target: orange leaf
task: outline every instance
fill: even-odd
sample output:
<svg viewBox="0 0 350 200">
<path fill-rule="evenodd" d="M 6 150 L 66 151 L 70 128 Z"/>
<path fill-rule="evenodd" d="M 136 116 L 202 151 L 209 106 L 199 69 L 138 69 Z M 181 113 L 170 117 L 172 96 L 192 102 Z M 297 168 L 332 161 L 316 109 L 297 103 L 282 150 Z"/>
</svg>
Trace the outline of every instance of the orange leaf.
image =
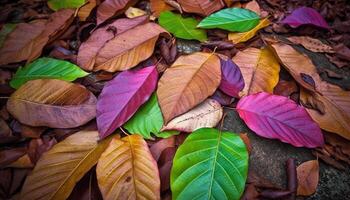
<svg viewBox="0 0 350 200">
<path fill-rule="evenodd" d="M 221 79 L 221 73 L 220 60 L 216 55 L 208 53 L 201 53 L 203 52 L 179 57 L 173 64 L 172 66 L 165 71 L 158 84 L 158 88 L 157 93 L 159 102 L 163 115 L 165 124 L 175 117 L 181 115 L 197 105 L 213 94 L 220 83 Z"/>
<path fill-rule="evenodd" d="M 174 8 L 169 5 L 163 0 L 150 0 L 150 2 L 151 10 L 153 14 L 155 17 L 159 17 L 160 13 L 166 11 L 170 10 L 174 10 Z"/>
<path fill-rule="evenodd" d="M 298 166 L 297 169 L 298 186 L 297 191 L 297 195 L 299 195 L 308 196 L 312 194 L 316 191 L 319 180 L 319 164 L 317 160 L 312 160 L 305 162 Z"/>
<path fill-rule="evenodd" d="M 92 10 L 96 7 L 96 0 L 89 0 L 87 3 L 80 8 L 79 7 L 78 16 L 80 20 L 81 21 L 85 21 L 90 14 Z"/>
</svg>

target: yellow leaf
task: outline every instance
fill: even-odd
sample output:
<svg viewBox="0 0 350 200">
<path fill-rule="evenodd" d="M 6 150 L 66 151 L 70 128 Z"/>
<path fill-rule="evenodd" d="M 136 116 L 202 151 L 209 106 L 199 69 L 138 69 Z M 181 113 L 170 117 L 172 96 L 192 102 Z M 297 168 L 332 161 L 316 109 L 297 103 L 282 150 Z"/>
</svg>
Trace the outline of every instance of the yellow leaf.
<svg viewBox="0 0 350 200">
<path fill-rule="evenodd" d="M 125 15 L 129 18 L 133 18 L 145 15 L 148 14 L 145 11 L 138 8 L 133 7 L 129 7 L 125 12 Z"/>
<path fill-rule="evenodd" d="M 146 199 L 150 200 L 155 199 L 160 199 L 160 182 L 157 164 L 152 156 L 145 140 L 140 135 L 131 135 L 120 139 L 115 138 L 111 141 L 107 149 L 103 153 L 100 158 L 97 165 L 96 171 L 99 188 L 100 188 L 103 198 L 108 200 L 115 199 Z"/>
<path fill-rule="evenodd" d="M 247 95 L 252 94 L 263 91 L 267 92 L 272 93 L 275 86 L 277 85 L 279 78 L 280 65 L 274 55 L 270 50 L 266 48 L 263 49 L 251 48 L 246 49 L 246 50 L 238 52 L 234 58 L 233 56 L 233 61 L 238 65 L 242 73 L 245 82 L 245 86 L 243 90 L 243 95 Z"/>
<path fill-rule="evenodd" d="M 106 139 L 98 143 L 99 137 L 97 131 L 80 131 L 68 137 L 64 140 L 54 146 L 40 158 L 31 174 L 26 179 L 20 195 L 20 199 L 27 200 L 46 199 L 44 200 L 59 199 L 67 199 L 76 184 L 84 175 L 88 171 L 97 163 L 98 159 L 107 146 L 110 139 Z"/>
<path fill-rule="evenodd" d="M 259 24 L 255 27 L 249 31 L 240 33 L 229 33 L 228 37 L 228 41 L 229 40 L 236 44 L 238 43 L 247 41 L 256 35 L 257 32 L 261 29 L 266 27 L 270 25 L 270 21 L 266 18 L 261 20 L 260 20 Z"/>
</svg>

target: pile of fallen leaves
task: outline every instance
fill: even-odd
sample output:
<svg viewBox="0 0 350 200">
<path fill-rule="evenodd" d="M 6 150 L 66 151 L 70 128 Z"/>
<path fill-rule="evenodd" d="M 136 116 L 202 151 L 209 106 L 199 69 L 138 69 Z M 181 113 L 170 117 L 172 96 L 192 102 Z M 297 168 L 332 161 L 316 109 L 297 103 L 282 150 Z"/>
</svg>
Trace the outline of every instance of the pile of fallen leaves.
<svg viewBox="0 0 350 200">
<path fill-rule="evenodd" d="M 319 176 L 319 159 L 339 169 L 343 169 L 350 164 L 350 61 L 350 7 L 345 0 L 292 1 L 276 0 L 244 1 L 218 0 L 152 0 L 148 1 L 126 0 L 7 0 L 1 4 L 0 59 L 0 199 L 217 199 L 295 199 L 297 195 L 308 196 L 316 192 Z M 277 187 L 248 170 L 249 155 L 253 149 L 246 134 L 221 131 L 226 112 L 236 112 L 249 128 L 259 136 L 279 140 L 297 147 L 312 148 L 316 159 L 303 163 L 297 167 L 293 158 L 287 161 L 288 184 L 286 189 Z"/>
</svg>

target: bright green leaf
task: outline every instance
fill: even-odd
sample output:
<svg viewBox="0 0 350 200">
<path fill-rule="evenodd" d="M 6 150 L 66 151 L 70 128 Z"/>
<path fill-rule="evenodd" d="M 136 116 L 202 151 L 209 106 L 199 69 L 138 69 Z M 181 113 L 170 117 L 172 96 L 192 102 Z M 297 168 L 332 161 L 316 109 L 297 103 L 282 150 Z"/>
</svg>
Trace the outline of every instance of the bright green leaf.
<svg viewBox="0 0 350 200">
<path fill-rule="evenodd" d="M 207 40 L 207 36 L 205 30 L 198 29 L 197 26 L 199 22 L 196 19 L 192 18 L 184 18 L 179 14 L 175 14 L 169 11 L 165 11 L 160 14 L 159 19 L 159 24 L 168 31 L 175 35 L 176 37 L 184 39 L 189 39 L 189 40 L 193 39 L 201 41 L 203 41 Z"/>
<path fill-rule="evenodd" d="M 24 67 L 20 67 L 10 82 L 11 87 L 18 88 L 25 83 L 30 80 L 39 79 L 58 79 L 68 81 L 73 81 L 78 78 L 88 75 L 88 73 L 84 71 L 77 66 L 67 61 L 50 58 L 44 58 L 40 58 L 34 61 L 28 65 Z"/>
<path fill-rule="evenodd" d="M 16 24 L 6 24 L 1 28 L 0 35 L 0 48 L 2 47 L 4 42 L 5 42 L 6 36 L 14 30 L 16 26 Z"/>
<path fill-rule="evenodd" d="M 52 10 L 56 11 L 60 9 L 67 8 L 78 8 L 85 4 L 85 0 L 48 0 L 48 5 Z"/>
<path fill-rule="evenodd" d="M 172 195 L 173 200 L 202 199 L 236 199 L 238 200 L 244 191 L 248 168 L 248 153 L 245 145 L 241 138 L 237 135 L 229 132 L 221 132 L 213 128 L 203 128 L 197 130 L 188 136 L 182 145 L 178 149 L 175 155 L 171 172 L 171 178 L 170 182 L 171 186 Z"/>
<path fill-rule="evenodd" d="M 137 134 L 142 135 L 145 139 L 149 139 L 152 138 L 151 133 L 155 134 L 158 137 L 166 138 L 180 133 L 177 131 L 167 131 L 159 132 L 163 125 L 163 118 L 158 102 L 156 94 L 154 93 L 150 98 L 135 114 L 124 126 L 131 134 Z"/>
<path fill-rule="evenodd" d="M 209 16 L 204 19 L 199 23 L 198 27 L 209 29 L 216 28 L 224 29 L 224 30 L 240 32 L 245 32 L 250 30 L 256 26 L 259 22 L 259 16 L 254 12 L 247 9 L 239 8 L 228 8 L 219 11 Z"/>
</svg>

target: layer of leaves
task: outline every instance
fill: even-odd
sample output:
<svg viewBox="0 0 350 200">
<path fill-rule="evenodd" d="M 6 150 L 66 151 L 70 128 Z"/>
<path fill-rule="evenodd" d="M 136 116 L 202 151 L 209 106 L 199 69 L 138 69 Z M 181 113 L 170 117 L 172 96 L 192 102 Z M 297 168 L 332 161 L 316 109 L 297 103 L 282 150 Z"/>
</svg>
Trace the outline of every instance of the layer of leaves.
<svg viewBox="0 0 350 200">
<path fill-rule="evenodd" d="M 112 133 L 132 117 L 142 104 L 148 100 L 154 90 L 155 90 L 158 78 L 158 73 L 155 66 L 151 66 L 142 69 L 130 71 L 125 71 L 121 73 L 105 85 L 99 97 L 97 104 L 97 124 L 101 139 L 104 138 Z"/>
<path fill-rule="evenodd" d="M 215 129 L 209 128 L 203 128 L 194 132 L 187 137 L 185 141 L 178 149 L 175 155 L 171 172 L 171 181 L 172 199 L 179 199 L 239 199 L 244 190 L 245 182 L 247 176 L 248 166 L 248 153 L 245 145 L 241 138 L 237 135 L 229 132 L 221 132 Z"/>
<path fill-rule="evenodd" d="M 319 165 L 318 160 L 311 160 L 306 162 L 305 162 L 298 166 L 297 168 L 298 186 L 297 191 L 297 195 L 309 196 L 316 192 L 317 187 L 319 180 Z"/>
<path fill-rule="evenodd" d="M 252 11 L 246 9 L 238 8 L 228 8 L 219 11 L 209 16 L 204 19 L 199 23 L 198 27 L 209 29 L 214 28 L 218 28 L 230 31 L 243 32 L 249 31 L 257 25 L 258 25 L 260 19 L 258 15 Z"/>
<path fill-rule="evenodd" d="M 105 0 L 98 6 L 97 11 L 97 23 L 98 25 L 102 23 L 108 19 L 116 15 L 118 15 L 122 13 L 130 6 L 132 6 L 137 3 L 137 0 Z"/>
<path fill-rule="evenodd" d="M 160 14 L 159 19 L 159 24 L 168 31 L 176 36 L 177 38 L 188 39 L 190 40 L 193 39 L 200 41 L 204 41 L 207 40 L 207 36 L 205 30 L 198 29 L 197 26 L 199 22 L 195 19 L 190 17 L 186 18 L 184 18 L 179 14 L 175 14 L 170 11 L 165 11 Z"/>
<path fill-rule="evenodd" d="M 214 127 L 218 124 L 221 119 L 223 115 L 223 109 L 220 104 L 216 100 L 210 99 L 205 100 L 205 101 L 186 113 L 175 118 L 169 122 L 166 126 L 161 129 L 164 130 L 178 130 L 184 132 L 192 132 L 198 129 L 207 127 L 210 128 Z"/>
<path fill-rule="evenodd" d="M 286 97 L 274 95 L 263 92 L 243 97 L 238 103 L 236 108 L 240 116 L 251 130 L 252 130 L 257 134 L 263 137 L 277 139 L 297 147 L 307 147 L 311 148 L 323 146 L 324 142 L 323 136 L 318 124 L 316 124 L 308 114 L 305 109 Z"/>
<path fill-rule="evenodd" d="M 238 66 L 230 59 L 222 59 L 220 60 L 221 64 L 221 68 L 222 74 L 221 82 L 219 88 L 222 91 L 226 94 L 231 96 L 234 97 L 239 97 L 239 92 L 243 89 L 245 85 L 243 77 L 241 72 Z"/>
<path fill-rule="evenodd" d="M 98 184 L 104 199 L 160 199 L 160 185 L 159 174 L 156 161 L 154 160 L 146 143 L 142 137 L 138 135 L 132 135 L 121 138 L 114 138 L 110 143 L 108 147 L 101 156 L 98 162 L 96 170 L 97 174 Z"/>
<path fill-rule="evenodd" d="M 187 0 L 178 0 L 178 2 L 181 6 L 184 11 L 186 12 L 199 14 L 200 15 L 207 16 L 216 11 L 219 10 L 225 6 L 221 0 L 203 0 L 199 1 Z"/>
<path fill-rule="evenodd" d="M 18 89 L 23 84 L 30 80 L 41 79 L 58 79 L 68 81 L 74 81 L 75 79 L 83 77 L 89 74 L 82 70 L 77 66 L 67 61 L 59 60 L 51 58 L 40 58 L 25 66 L 18 69 L 16 73 L 10 81 L 10 85 L 14 88 Z"/>
<path fill-rule="evenodd" d="M 127 122 L 124 126 L 130 133 L 142 135 L 145 139 L 150 139 L 152 138 L 151 133 L 159 137 L 165 136 L 169 136 L 173 134 L 177 134 L 180 132 L 176 131 L 166 131 L 167 133 L 162 132 L 162 134 L 160 131 L 163 125 L 163 118 L 158 102 L 156 94 L 154 93 L 146 103 L 140 107 L 133 117 L 129 120 Z"/>
<path fill-rule="evenodd" d="M 245 42 L 254 37 L 260 29 L 262 29 L 270 25 L 270 20 L 269 22 L 268 18 L 264 18 L 259 21 L 259 24 L 252 29 L 246 32 L 236 33 L 229 33 L 228 36 L 228 40 L 229 40 L 236 44 L 238 43 Z"/>
<path fill-rule="evenodd" d="M 96 97 L 88 90 L 83 86 L 56 79 L 38 79 L 36 80 L 28 81 L 12 94 L 7 103 L 7 108 L 13 117 L 22 123 L 32 126 L 46 126 L 54 128 L 71 128 L 81 126 L 96 117 Z"/>
<path fill-rule="evenodd" d="M 277 84 L 279 79 L 279 75 L 280 67 L 278 61 L 273 54 L 268 48 L 258 49 L 251 47 L 239 52 L 234 56 L 232 60 L 238 65 L 242 73 L 244 79 L 245 85 L 243 91 L 244 94 L 254 94 L 258 92 L 267 92 L 272 93 L 274 88 Z"/>
<path fill-rule="evenodd" d="M 99 139 L 97 131 L 81 131 L 70 136 L 56 145 L 50 150 L 43 155 L 36 165 L 33 171 L 27 178 L 21 192 L 20 199 L 26 199 L 30 200 L 35 199 L 66 199 L 73 189 L 75 184 L 83 177 L 85 173 L 89 171 L 97 162 L 100 156 L 107 146 L 110 140 L 107 139 L 101 142 L 98 142 Z"/>
<path fill-rule="evenodd" d="M 215 92 L 216 88 L 220 85 L 221 75 L 220 60 L 216 55 L 208 53 L 196 53 L 189 55 L 180 57 L 175 61 L 171 67 L 166 70 L 160 80 L 159 79 L 157 94 L 159 102 L 163 115 L 165 123 L 166 124 L 173 118 L 186 112 L 200 103 Z"/>
<path fill-rule="evenodd" d="M 302 25 L 311 25 L 316 26 L 322 28 L 329 29 L 329 27 L 327 23 L 324 19 L 317 11 L 312 8 L 306 7 L 301 7 L 297 9 L 296 9 L 288 16 L 283 20 L 282 19 L 282 23 L 287 24 L 292 27 L 294 28 L 298 27 Z"/>
<path fill-rule="evenodd" d="M 48 0 L 48 5 L 52 10 L 56 11 L 61 9 L 70 8 L 78 8 L 85 4 L 85 1 L 87 0 Z"/>
</svg>

